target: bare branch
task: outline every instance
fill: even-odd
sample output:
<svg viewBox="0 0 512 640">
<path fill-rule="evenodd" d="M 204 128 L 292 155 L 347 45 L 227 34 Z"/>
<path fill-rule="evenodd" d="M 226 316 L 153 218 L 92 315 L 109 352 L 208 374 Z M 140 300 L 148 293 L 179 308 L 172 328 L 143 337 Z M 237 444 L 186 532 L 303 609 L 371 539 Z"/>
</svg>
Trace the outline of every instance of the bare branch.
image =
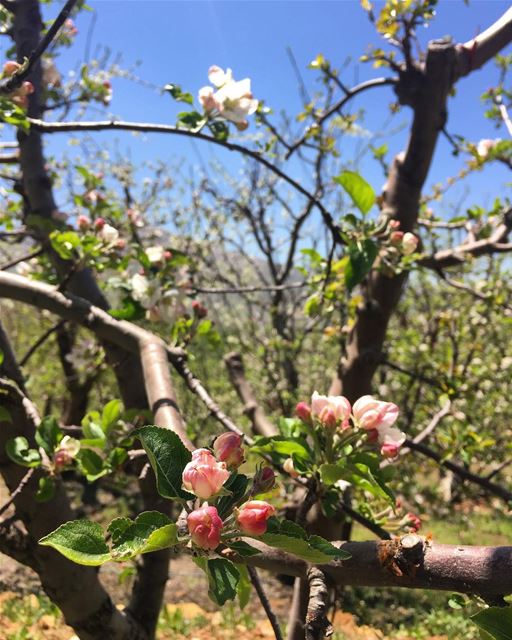
<svg viewBox="0 0 512 640">
<path fill-rule="evenodd" d="M 386 78 L 382 77 L 363 82 L 347 90 L 345 96 L 337 102 L 316 120 L 316 124 L 321 125 L 334 114 L 339 111 L 355 96 L 371 88 L 379 87 L 389 85 L 395 85 L 399 82 L 397 78 Z M 307 139 L 307 132 L 299 139 L 291 145 L 290 145 L 285 157 L 287 160 Z"/>
<path fill-rule="evenodd" d="M 41 346 L 43 345 L 50 336 L 64 326 L 66 321 L 62 320 L 57 323 L 44 332 L 28 350 L 25 354 L 20 360 L 20 366 L 23 367 L 37 350 Z"/>
<path fill-rule="evenodd" d="M 272 609 L 270 602 L 267 597 L 255 568 L 251 566 L 247 567 L 251 582 L 254 587 L 273 630 L 276 640 L 283 640 L 283 638 L 279 624 L 276 616 Z"/>
<path fill-rule="evenodd" d="M 324 573 L 318 567 L 310 567 L 307 572 L 307 576 L 309 584 L 309 601 L 305 627 L 305 640 L 321 640 L 332 635 L 334 630 L 326 615 L 328 604 L 329 593 Z"/>
<path fill-rule="evenodd" d="M 277 434 L 277 430 L 274 424 L 268 420 L 259 404 L 253 391 L 245 376 L 245 372 L 241 354 L 236 352 L 231 352 L 225 356 L 224 361 L 228 370 L 230 380 L 244 406 L 244 412 L 250 419 L 252 424 L 253 432 L 259 435 L 269 437 Z"/>
<path fill-rule="evenodd" d="M 221 146 L 231 151 L 235 151 L 258 162 L 280 178 L 309 200 L 313 202 L 320 212 L 325 223 L 332 234 L 335 241 L 340 244 L 344 244 L 339 228 L 332 216 L 318 199 L 298 182 L 268 160 L 258 152 L 249 149 L 241 145 L 227 141 L 223 141 L 203 133 L 179 128 L 169 125 L 120 121 L 74 122 L 48 122 L 38 119 L 28 118 L 33 129 L 42 133 L 74 132 L 113 130 L 135 131 L 161 133 L 189 137 Z"/>
<path fill-rule="evenodd" d="M 20 482 L 18 486 L 11 494 L 8 500 L 4 504 L 0 506 L 0 517 L 11 506 L 19 495 L 26 487 L 32 477 L 34 473 L 34 468 L 30 468 L 23 477 Z"/>
</svg>

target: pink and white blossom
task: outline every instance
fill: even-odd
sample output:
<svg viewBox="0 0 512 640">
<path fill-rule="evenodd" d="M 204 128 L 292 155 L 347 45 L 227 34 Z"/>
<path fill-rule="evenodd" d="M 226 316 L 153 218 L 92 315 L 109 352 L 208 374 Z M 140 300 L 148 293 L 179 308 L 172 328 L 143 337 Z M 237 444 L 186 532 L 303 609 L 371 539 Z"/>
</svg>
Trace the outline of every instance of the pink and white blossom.
<svg viewBox="0 0 512 640">
<path fill-rule="evenodd" d="M 311 415 L 315 418 L 322 424 L 328 428 L 335 428 L 338 426 L 345 428 L 349 427 L 348 419 L 351 413 L 351 405 L 347 398 L 343 396 L 321 396 L 316 390 L 311 397 Z"/>
<path fill-rule="evenodd" d="M 412 233 L 406 232 L 403 236 L 401 244 L 401 250 L 404 255 L 409 255 L 413 253 L 416 249 L 418 245 L 419 241 L 418 237 Z"/>
<path fill-rule="evenodd" d="M 219 492 L 230 475 L 224 462 L 218 462 L 209 450 L 205 449 L 197 449 L 192 454 L 192 459 L 186 466 L 183 472 L 183 487 L 200 498 L 206 500 Z"/>
<path fill-rule="evenodd" d="M 225 432 L 216 438 L 213 445 L 213 449 L 216 457 L 219 461 L 224 462 L 229 467 L 238 468 L 244 461 L 245 457 L 242 445 L 242 437 L 236 433 L 230 432 Z"/>
<path fill-rule="evenodd" d="M 378 400 L 369 395 L 367 395 L 358 399 L 355 403 L 352 409 L 353 415 L 357 425 L 367 430 L 372 430 L 390 427 L 394 424 L 398 417 L 399 410 L 398 406 L 393 403 Z"/>
</svg>

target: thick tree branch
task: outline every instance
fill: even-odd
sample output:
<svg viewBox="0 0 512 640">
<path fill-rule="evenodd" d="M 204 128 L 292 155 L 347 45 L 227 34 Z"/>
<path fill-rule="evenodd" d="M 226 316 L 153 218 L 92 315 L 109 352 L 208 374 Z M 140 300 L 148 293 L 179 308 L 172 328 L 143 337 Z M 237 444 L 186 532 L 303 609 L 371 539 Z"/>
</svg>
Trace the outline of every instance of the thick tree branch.
<svg viewBox="0 0 512 640">
<path fill-rule="evenodd" d="M 512 547 L 491 547 L 436 544 L 414 534 L 391 540 L 358 542 L 334 542 L 351 555 L 350 560 L 336 561 L 319 567 L 333 584 L 378 587 L 400 587 L 416 589 L 431 589 L 489 596 L 512 593 Z M 296 557 L 276 549 L 272 549 L 251 538 L 250 543 L 260 549 L 263 553 L 247 558 L 236 558 L 237 561 L 274 572 L 306 578 L 309 565 Z"/>
<path fill-rule="evenodd" d="M 225 356 L 224 361 L 228 370 L 230 380 L 244 406 L 244 412 L 251 420 L 253 432 L 258 435 L 269 437 L 277 434 L 278 432 L 274 424 L 268 420 L 264 412 L 259 404 L 253 391 L 245 376 L 245 370 L 241 354 L 236 352 L 231 352 Z"/>
</svg>

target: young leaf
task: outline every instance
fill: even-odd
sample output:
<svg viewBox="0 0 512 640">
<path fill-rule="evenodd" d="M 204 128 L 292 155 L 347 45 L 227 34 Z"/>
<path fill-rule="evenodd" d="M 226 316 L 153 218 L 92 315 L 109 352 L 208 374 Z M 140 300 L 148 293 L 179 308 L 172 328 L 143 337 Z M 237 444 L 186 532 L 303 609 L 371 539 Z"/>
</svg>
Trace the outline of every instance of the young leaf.
<svg viewBox="0 0 512 640">
<path fill-rule="evenodd" d="M 55 450 L 63 435 L 59 427 L 56 419 L 52 416 L 48 416 L 43 418 L 36 431 L 35 438 L 38 445 L 43 448 L 46 453 L 51 456 Z"/>
<path fill-rule="evenodd" d="M 261 553 L 260 551 L 246 542 L 242 540 L 235 540 L 233 541 L 226 541 L 226 544 L 234 551 L 239 555 L 243 557 L 249 557 Z"/>
<path fill-rule="evenodd" d="M 490 607 L 470 617 L 478 626 L 496 640 L 512 640 L 512 607 Z"/>
<path fill-rule="evenodd" d="M 245 494 L 249 481 L 248 477 L 242 474 L 232 474 L 225 484 L 223 488 L 231 492 L 230 495 L 223 496 L 218 502 L 217 509 L 220 517 L 224 518 L 231 513 L 233 507 L 237 505 L 242 499 Z"/>
<path fill-rule="evenodd" d="M 188 500 L 195 497 L 182 489 L 182 474 L 185 466 L 191 459 L 191 453 L 186 448 L 178 435 L 169 430 L 155 426 L 145 426 L 136 430 L 133 435 L 139 438 L 148 456 L 151 465 L 155 473 L 157 482 L 157 489 L 161 496 L 166 498 Z"/>
<path fill-rule="evenodd" d="M 11 460 L 20 465 L 28 467 L 37 467 L 41 462 L 41 458 L 39 452 L 35 449 L 29 447 L 28 441 L 24 436 L 19 436 L 6 442 L 6 453 Z"/>
<path fill-rule="evenodd" d="M 302 459 L 310 459 L 310 450 L 309 446 L 305 440 L 301 438 L 288 438 L 281 436 L 274 436 L 272 437 L 261 437 L 256 440 L 255 444 L 250 450 L 257 453 L 264 453 L 277 454 L 284 457 L 289 457 L 293 454 Z"/>
<path fill-rule="evenodd" d="M 333 179 L 336 183 L 341 185 L 351 198 L 353 202 L 361 212 L 365 216 L 373 205 L 376 199 L 374 190 L 359 174 L 351 171 L 345 171 Z"/>
<path fill-rule="evenodd" d="M 249 602 L 252 589 L 252 585 L 246 565 L 236 564 L 235 566 L 239 572 L 240 576 L 237 586 L 237 593 L 239 605 L 242 610 Z"/>
<path fill-rule="evenodd" d="M 344 276 L 347 289 L 352 290 L 358 284 L 359 284 L 370 270 L 378 253 L 377 245 L 371 240 L 367 238 L 360 242 L 354 242 L 349 245 L 348 250 L 348 255 L 349 259 L 346 266 Z"/>
<path fill-rule="evenodd" d="M 54 478 L 48 476 L 44 476 L 39 479 L 39 486 L 35 496 L 35 500 L 41 503 L 46 502 L 52 499 L 55 494 L 56 487 Z"/>
<path fill-rule="evenodd" d="M 170 547 L 175 545 L 177 541 L 177 527 L 165 514 L 155 511 L 142 512 L 134 521 L 124 518 L 117 518 L 110 525 L 108 529 L 112 536 L 112 558 L 116 560 L 126 560 L 139 554 Z"/>
<path fill-rule="evenodd" d="M 4 407 L 0 407 L 0 422 L 7 422 L 12 423 L 12 418 L 9 411 L 5 408 Z"/>
<path fill-rule="evenodd" d="M 227 600 L 233 600 L 237 594 L 237 587 L 240 577 L 240 573 L 237 567 L 231 562 L 226 559 L 210 559 L 207 563 L 207 572 L 209 584 L 209 595 L 212 600 L 220 606 L 224 605 Z"/>
<path fill-rule="evenodd" d="M 339 480 L 344 478 L 348 471 L 340 464 L 333 464 L 325 463 L 320 466 L 319 471 L 321 480 L 324 485 L 333 485 Z"/>
<path fill-rule="evenodd" d="M 51 533 L 39 540 L 39 544 L 52 547 L 70 560 L 78 564 L 90 566 L 98 566 L 111 559 L 108 547 L 104 539 L 102 527 L 97 523 L 86 520 L 76 520 L 65 523 Z"/>
<path fill-rule="evenodd" d="M 101 424 L 102 430 L 106 433 L 110 427 L 118 420 L 121 412 L 121 401 L 117 399 L 113 399 L 105 405 L 102 413 L 101 420 Z"/>
</svg>

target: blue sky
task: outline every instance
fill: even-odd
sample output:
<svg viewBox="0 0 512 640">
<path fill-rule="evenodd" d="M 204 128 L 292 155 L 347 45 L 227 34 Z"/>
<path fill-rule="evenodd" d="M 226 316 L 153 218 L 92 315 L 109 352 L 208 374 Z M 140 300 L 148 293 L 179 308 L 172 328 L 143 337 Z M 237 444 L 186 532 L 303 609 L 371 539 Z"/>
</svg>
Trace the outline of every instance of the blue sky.
<svg viewBox="0 0 512 640">
<path fill-rule="evenodd" d="M 254 96 L 262 99 L 278 113 L 281 108 L 294 115 L 301 107 L 296 78 L 285 49 L 291 47 L 309 90 L 315 92 L 315 73 L 305 67 L 319 52 L 338 66 L 350 57 L 353 61 L 343 79 L 349 84 L 382 74 L 367 64 L 358 64 L 358 59 L 370 43 L 380 46 L 381 42 L 357 0 L 306 1 L 257 1 L 89 0 L 92 12 L 81 12 L 76 21 L 79 33 L 73 46 L 59 57 L 59 67 L 64 72 L 77 68 L 87 54 L 93 56 L 108 45 L 113 60 L 120 54 L 121 66 L 130 67 L 138 63 L 135 74 L 159 87 L 169 82 L 178 83 L 195 96 L 200 87 L 207 84 L 207 69 L 212 64 L 232 68 L 236 78 L 251 77 Z M 95 134 L 100 145 L 116 140 L 121 151 L 137 162 L 156 157 L 173 163 L 182 157 L 197 166 L 199 156 L 206 164 L 213 159 L 221 159 L 234 172 L 238 164 L 231 154 L 203 143 L 193 144 L 175 137 L 154 135 L 135 137 L 129 134 Z M 459 41 L 466 41 L 484 29 L 508 8 L 509 2 L 498 0 L 471 0 L 468 7 L 462 0 L 440 0 L 436 18 L 429 29 L 423 29 L 420 35 L 422 42 L 449 34 Z M 490 65 L 458 83 L 456 97 L 450 100 L 448 130 L 474 139 L 499 135 L 484 117 L 479 95 L 496 81 L 497 71 Z M 114 79 L 114 99 L 107 112 L 126 120 L 173 123 L 177 108 L 169 97 L 125 79 Z M 354 100 L 353 108 L 366 108 L 365 127 L 377 132 L 389 118 L 388 104 L 393 100 L 392 90 L 383 87 Z M 508 177 L 503 167 L 493 165 L 472 178 L 469 202 L 490 203 Z M 462 166 L 462 160 L 453 158 L 448 144 L 441 139 L 428 183 L 442 180 Z M 362 173 L 378 190 L 384 179 L 376 163 L 365 160 L 361 166 Z M 400 150 L 405 143 L 406 130 L 387 139 L 392 153 Z M 404 108 L 391 123 L 393 128 L 410 123 L 410 111 Z M 60 136 L 49 143 L 49 148 L 56 153 L 67 147 L 67 139 Z M 349 163 L 354 152 L 354 142 L 342 147 L 342 160 Z M 461 190 L 456 188 L 444 206 L 459 200 Z M 289 170 L 302 179 L 299 167 L 292 165 Z M 48 19 L 57 12 L 57 4 L 48 9 Z M 103 118 L 102 113 L 88 115 Z M 252 124 L 248 133 L 256 131 Z"/>
</svg>

